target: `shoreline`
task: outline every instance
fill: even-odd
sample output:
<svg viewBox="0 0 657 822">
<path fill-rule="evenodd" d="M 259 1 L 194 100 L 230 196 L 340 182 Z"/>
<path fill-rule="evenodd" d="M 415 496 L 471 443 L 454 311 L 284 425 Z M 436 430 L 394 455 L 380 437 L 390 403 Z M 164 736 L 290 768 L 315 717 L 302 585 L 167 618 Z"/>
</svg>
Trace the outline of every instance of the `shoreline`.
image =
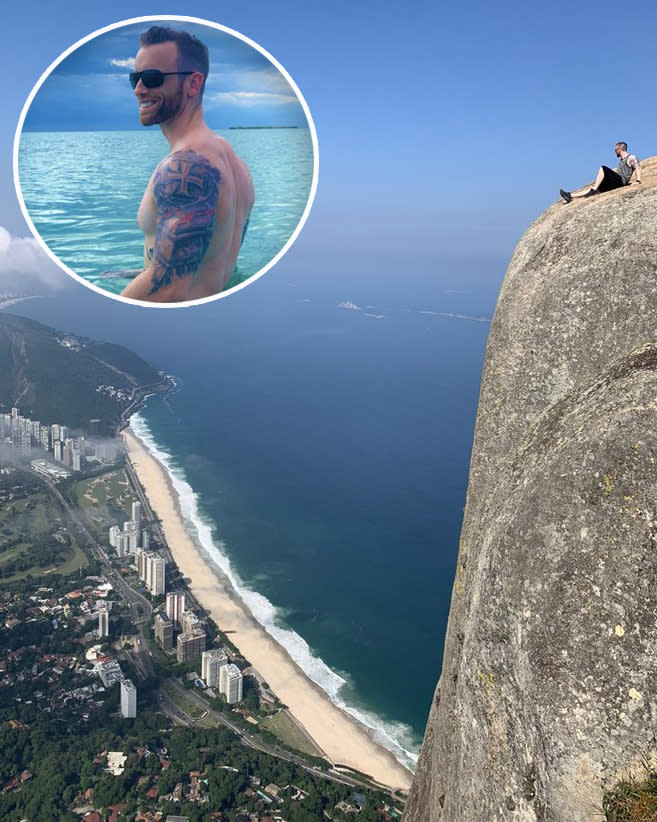
<svg viewBox="0 0 657 822">
<path fill-rule="evenodd" d="M 359 723 L 338 708 L 321 688 L 309 679 L 283 648 L 255 619 L 224 576 L 216 569 L 207 563 L 201 550 L 185 528 L 177 494 L 165 469 L 148 450 L 129 426 L 121 432 L 128 456 L 153 509 L 160 519 L 170 552 L 197 601 L 207 610 L 220 629 L 230 635 L 230 639 L 269 685 L 275 694 L 332 762 L 352 768 L 391 788 L 409 789 L 412 774 L 389 751 L 376 743 Z"/>
</svg>

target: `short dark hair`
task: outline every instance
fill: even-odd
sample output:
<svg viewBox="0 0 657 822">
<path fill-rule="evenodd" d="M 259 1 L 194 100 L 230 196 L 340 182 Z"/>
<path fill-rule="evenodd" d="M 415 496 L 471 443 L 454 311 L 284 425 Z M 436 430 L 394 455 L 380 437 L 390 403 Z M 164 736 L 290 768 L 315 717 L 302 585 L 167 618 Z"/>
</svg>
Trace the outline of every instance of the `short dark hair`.
<svg viewBox="0 0 657 822">
<path fill-rule="evenodd" d="M 622 151 L 627 151 L 627 143 L 623 141 L 617 141 L 615 145 L 619 147 Z"/>
<path fill-rule="evenodd" d="M 209 59 L 208 48 L 196 37 L 185 31 L 163 26 L 153 26 L 140 35 L 140 46 L 147 46 L 165 42 L 176 42 L 179 56 L 178 66 L 181 71 L 197 71 L 203 74 L 203 83 L 200 93 L 201 99 L 209 71 Z"/>
</svg>

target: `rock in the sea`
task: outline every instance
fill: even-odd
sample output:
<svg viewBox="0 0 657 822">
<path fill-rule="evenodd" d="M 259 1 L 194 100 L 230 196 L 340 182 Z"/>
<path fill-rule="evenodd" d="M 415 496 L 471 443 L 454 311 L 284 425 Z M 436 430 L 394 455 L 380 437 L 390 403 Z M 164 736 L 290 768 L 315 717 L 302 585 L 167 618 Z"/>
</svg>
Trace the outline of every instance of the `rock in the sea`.
<svg viewBox="0 0 657 822">
<path fill-rule="evenodd" d="M 527 231 L 515 251 L 502 288 L 487 345 L 467 497 L 442 670 L 403 822 L 601 822 L 604 792 L 657 756 L 657 191 L 657 157 L 644 163 L 644 185 L 550 207 Z"/>
</svg>

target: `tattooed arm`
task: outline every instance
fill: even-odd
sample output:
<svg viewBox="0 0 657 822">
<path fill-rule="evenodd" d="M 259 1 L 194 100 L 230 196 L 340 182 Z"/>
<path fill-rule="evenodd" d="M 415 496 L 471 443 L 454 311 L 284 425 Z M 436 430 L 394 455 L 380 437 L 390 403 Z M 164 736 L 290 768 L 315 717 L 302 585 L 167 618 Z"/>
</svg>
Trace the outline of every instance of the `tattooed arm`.
<svg viewBox="0 0 657 822">
<path fill-rule="evenodd" d="M 215 227 L 215 214 L 221 174 L 205 158 L 192 150 L 172 153 L 158 168 L 153 179 L 153 191 L 156 207 L 156 224 L 155 239 L 149 264 L 122 292 L 123 296 L 145 301 L 174 302 L 187 299 L 195 276 L 209 247 Z"/>
</svg>

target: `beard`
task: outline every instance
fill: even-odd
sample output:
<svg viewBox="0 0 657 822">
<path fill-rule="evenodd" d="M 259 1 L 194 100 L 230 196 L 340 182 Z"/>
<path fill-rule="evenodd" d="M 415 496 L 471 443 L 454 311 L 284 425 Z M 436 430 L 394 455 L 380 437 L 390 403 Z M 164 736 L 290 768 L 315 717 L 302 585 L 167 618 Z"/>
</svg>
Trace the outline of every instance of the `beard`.
<svg viewBox="0 0 657 822">
<path fill-rule="evenodd" d="M 145 110 L 140 110 L 140 120 L 143 126 L 150 126 L 163 123 L 176 117 L 183 107 L 183 100 L 182 85 L 180 85 L 174 95 L 165 96 L 157 103 Z"/>
</svg>

